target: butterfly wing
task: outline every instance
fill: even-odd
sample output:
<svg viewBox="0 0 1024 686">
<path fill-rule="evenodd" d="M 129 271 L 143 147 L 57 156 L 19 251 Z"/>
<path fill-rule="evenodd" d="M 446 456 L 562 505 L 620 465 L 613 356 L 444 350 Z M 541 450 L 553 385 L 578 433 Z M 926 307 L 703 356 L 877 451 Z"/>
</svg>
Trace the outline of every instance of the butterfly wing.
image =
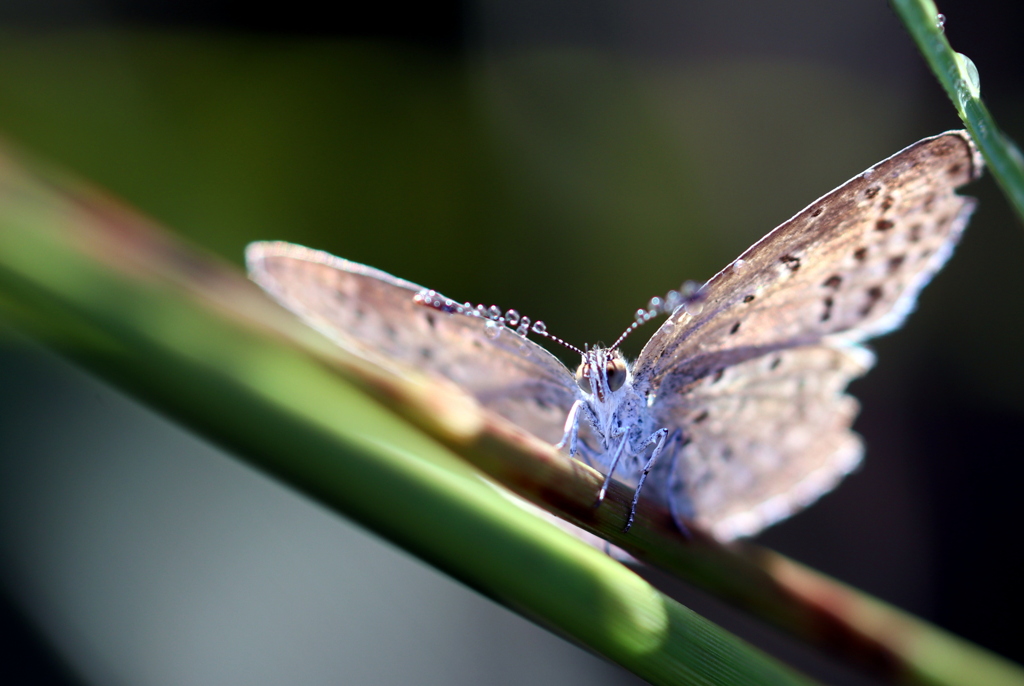
<svg viewBox="0 0 1024 686">
<path fill-rule="evenodd" d="M 705 285 L 703 308 L 697 315 L 678 308 L 644 348 L 633 370 L 639 388 L 654 398 L 651 410 L 662 426 L 681 427 L 686 444 L 680 449 L 669 481 L 669 501 L 678 516 L 704 526 L 723 539 L 750 534 L 797 511 L 830 489 L 861 460 L 860 440 L 849 428 L 856 414 L 856 400 L 842 393 L 849 381 L 870 368 L 870 354 L 856 343 L 896 328 L 914 306 L 918 292 L 949 257 L 975 206 L 974 200 L 956 195 L 955 189 L 978 176 L 983 166 L 973 144 L 965 132 L 949 132 L 914 144 L 829 193 L 763 238 Z"/>
<path fill-rule="evenodd" d="M 850 344 L 897 328 L 914 305 L 918 293 L 949 257 L 974 208 L 974 200 L 956 195 L 955 189 L 980 175 L 983 164 L 966 132 L 949 132 L 916 143 L 832 191 L 768 234 L 705 285 L 702 311 L 695 316 L 679 307 L 645 346 L 633 370 L 652 392 L 673 375 L 690 381 L 773 350 L 816 343 L 827 338 Z"/>
<path fill-rule="evenodd" d="M 559 360 L 538 345 L 506 328 L 496 337 L 487 336 L 484 319 L 440 311 L 414 303 L 413 296 L 423 289 L 415 284 L 394 277 L 382 271 L 304 247 L 282 242 L 251 243 L 245 254 L 251 278 L 281 304 L 349 352 L 399 374 L 414 368 L 443 376 L 473 394 L 485 406 L 552 444 L 561 438 L 565 419 L 575 398 L 576 385 L 571 374 Z"/>
<path fill-rule="evenodd" d="M 683 426 L 685 439 L 662 486 L 668 488 L 668 501 L 676 517 L 695 524 L 723 541 L 753 534 L 809 505 L 859 464 L 862 454 L 861 440 L 849 428 L 858 410 L 857 400 L 843 392 L 850 380 L 868 371 L 873 360 L 870 352 L 858 346 L 838 349 L 827 346 L 809 346 L 780 351 L 731 366 L 720 375 L 706 376 L 652 409 L 661 426 Z"/>
</svg>

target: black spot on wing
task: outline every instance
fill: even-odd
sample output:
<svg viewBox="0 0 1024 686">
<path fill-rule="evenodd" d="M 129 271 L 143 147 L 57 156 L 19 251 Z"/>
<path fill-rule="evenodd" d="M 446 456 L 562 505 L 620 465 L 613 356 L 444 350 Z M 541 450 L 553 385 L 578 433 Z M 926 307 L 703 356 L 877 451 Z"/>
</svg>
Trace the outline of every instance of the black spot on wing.
<svg viewBox="0 0 1024 686">
<path fill-rule="evenodd" d="M 823 207 L 819 206 L 812 211 L 811 214 L 812 217 L 817 217 L 821 215 L 823 213 L 824 209 Z"/>
<path fill-rule="evenodd" d="M 703 410 L 695 416 L 692 420 L 693 424 L 698 424 L 704 421 L 708 418 L 709 414 L 707 410 Z"/>
<path fill-rule="evenodd" d="M 864 196 L 868 199 L 872 199 L 876 197 L 881 190 L 881 186 L 871 186 L 864 191 Z"/>
<path fill-rule="evenodd" d="M 789 254 L 785 254 L 778 259 L 792 272 L 796 272 L 800 268 L 801 264 L 800 258 Z"/>
<path fill-rule="evenodd" d="M 890 220 L 886 219 L 879 219 L 875 225 L 875 230 L 883 232 L 890 230 L 894 227 L 894 222 Z"/>
<path fill-rule="evenodd" d="M 743 302 L 746 303 L 752 302 L 755 298 L 755 296 L 751 294 L 747 294 L 743 299 Z"/>
<path fill-rule="evenodd" d="M 733 325 L 730 329 L 729 334 L 731 335 L 737 333 L 740 327 L 740 322 L 738 321 L 733 324 Z"/>
<path fill-rule="evenodd" d="M 859 262 L 863 263 L 867 256 L 868 251 L 866 247 L 860 247 L 853 252 L 853 257 Z"/>
<path fill-rule="evenodd" d="M 867 300 L 860 312 L 860 316 L 867 317 L 882 298 L 884 294 L 882 287 L 878 286 L 873 286 L 866 291 Z"/>
<path fill-rule="evenodd" d="M 834 299 L 830 296 L 826 296 L 823 301 L 824 308 L 822 313 L 820 317 L 820 322 L 825 322 L 831 319 L 834 303 Z"/>
<path fill-rule="evenodd" d="M 906 257 L 905 255 L 899 255 L 893 257 L 889 259 L 887 268 L 890 275 L 895 274 L 899 269 L 905 261 Z"/>
<path fill-rule="evenodd" d="M 838 290 L 842 283 L 842 276 L 835 274 L 827 278 L 823 283 L 822 286 L 834 290 Z"/>
</svg>

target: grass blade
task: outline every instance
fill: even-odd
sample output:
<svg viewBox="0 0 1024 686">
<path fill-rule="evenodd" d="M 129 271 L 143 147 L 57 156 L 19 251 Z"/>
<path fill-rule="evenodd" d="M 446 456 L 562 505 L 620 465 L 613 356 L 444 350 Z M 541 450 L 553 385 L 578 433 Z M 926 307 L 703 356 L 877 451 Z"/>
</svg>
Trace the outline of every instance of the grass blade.
<svg viewBox="0 0 1024 686">
<path fill-rule="evenodd" d="M 930 0 L 893 0 L 892 4 L 934 74 L 940 82 L 985 159 L 992 174 L 1015 210 L 1019 218 L 1024 222 L 1024 158 L 1017 147 L 997 126 L 991 114 L 980 97 L 980 78 L 977 68 L 969 58 L 953 50 L 945 36 L 936 5 Z"/>
</svg>

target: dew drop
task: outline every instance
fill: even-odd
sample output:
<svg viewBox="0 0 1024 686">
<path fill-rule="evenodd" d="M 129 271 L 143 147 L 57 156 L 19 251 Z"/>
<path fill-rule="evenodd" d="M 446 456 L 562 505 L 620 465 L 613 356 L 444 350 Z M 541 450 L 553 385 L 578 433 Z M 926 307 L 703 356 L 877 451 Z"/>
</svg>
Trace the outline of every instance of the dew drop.
<svg viewBox="0 0 1024 686">
<path fill-rule="evenodd" d="M 634 315 L 634 320 L 639 324 L 643 324 L 646 320 L 646 311 L 643 309 L 637 309 Z"/>
<path fill-rule="evenodd" d="M 520 321 L 520 323 L 516 330 L 517 333 L 524 336 L 529 332 L 531 321 L 529 317 L 523 316 Z"/>
<path fill-rule="evenodd" d="M 746 266 L 746 260 L 742 259 L 743 258 L 738 258 L 733 262 L 732 267 L 733 271 L 739 272 L 743 270 Z"/>
<path fill-rule="evenodd" d="M 938 13 L 936 17 L 936 27 L 940 32 L 944 32 L 945 22 L 946 24 L 946 18 L 944 14 Z"/>
<path fill-rule="evenodd" d="M 978 99 L 980 96 L 980 76 L 977 68 L 973 61 L 965 55 L 961 53 L 955 53 L 956 62 L 961 78 L 961 84 L 966 87 L 966 94 L 962 91 L 958 93 L 963 107 L 966 103 L 966 97 L 968 94 L 971 99 Z"/>
<path fill-rule="evenodd" d="M 516 326 L 519 322 L 520 316 L 517 310 L 513 309 L 509 309 L 505 314 L 505 318 L 509 325 Z"/>
<path fill-rule="evenodd" d="M 535 333 L 541 335 L 547 334 L 546 325 L 543 321 L 538 320 L 532 325 L 531 330 Z"/>
<path fill-rule="evenodd" d="M 703 311 L 705 295 L 701 290 L 702 286 L 696 282 L 692 281 L 685 282 L 680 290 L 684 309 L 689 314 L 695 316 Z M 738 265 L 745 265 L 745 260 L 739 259 L 733 263 L 733 269 Z"/>
<path fill-rule="evenodd" d="M 670 315 L 681 303 L 683 298 L 678 290 L 670 290 L 666 295 L 662 306 L 665 313 Z"/>
<path fill-rule="evenodd" d="M 503 326 L 497 322 L 489 319 L 485 324 L 484 329 L 485 334 L 488 338 L 497 339 L 500 335 Z"/>
<path fill-rule="evenodd" d="M 503 312 L 496 306 L 492 305 L 489 309 L 489 318 L 493 320 L 497 320 L 501 318 Z"/>
</svg>

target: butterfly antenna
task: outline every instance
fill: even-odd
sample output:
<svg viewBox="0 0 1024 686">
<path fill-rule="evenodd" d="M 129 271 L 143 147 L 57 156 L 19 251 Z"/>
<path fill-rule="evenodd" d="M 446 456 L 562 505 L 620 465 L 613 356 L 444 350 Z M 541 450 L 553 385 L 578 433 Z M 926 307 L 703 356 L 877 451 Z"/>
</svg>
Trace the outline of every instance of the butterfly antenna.
<svg viewBox="0 0 1024 686">
<path fill-rule="evenodd" d="M 582 356 L 584 352 L 561 338 L 547 332 L 546 325 L 543 321 L 532 321 L 528 316 L 522 316 L 514 308 L 504 312 L 498 307 L 494 305 L 487 307 L 481 304 L 474 306 L 468 302 L 460 304 L 431 289 L 423 289 L 414 296 L 413 302 L 444 312 L 486 319 L 485 332 L 488 337 L 497 338 L 505 327 L 522 336 L 532 333 L 549 339 Z"/>
<path fill-rule="evenodd" d="M 652 297 L 645 308 L 638 309 L 634 315 L 634 320 L 608 350 L 615 350 L 635 330 L 660 314 L 672 315 L 679 307 L 685 307 L 687 312 L 692 315 L 699 314 L 703 307 L 703 303 L 706 296 L 703 290 L 703 286 L 693 281 L 687 281 L 677 290 L 670 290 L 664 298 L 658 297 Z"/>
</svg>

